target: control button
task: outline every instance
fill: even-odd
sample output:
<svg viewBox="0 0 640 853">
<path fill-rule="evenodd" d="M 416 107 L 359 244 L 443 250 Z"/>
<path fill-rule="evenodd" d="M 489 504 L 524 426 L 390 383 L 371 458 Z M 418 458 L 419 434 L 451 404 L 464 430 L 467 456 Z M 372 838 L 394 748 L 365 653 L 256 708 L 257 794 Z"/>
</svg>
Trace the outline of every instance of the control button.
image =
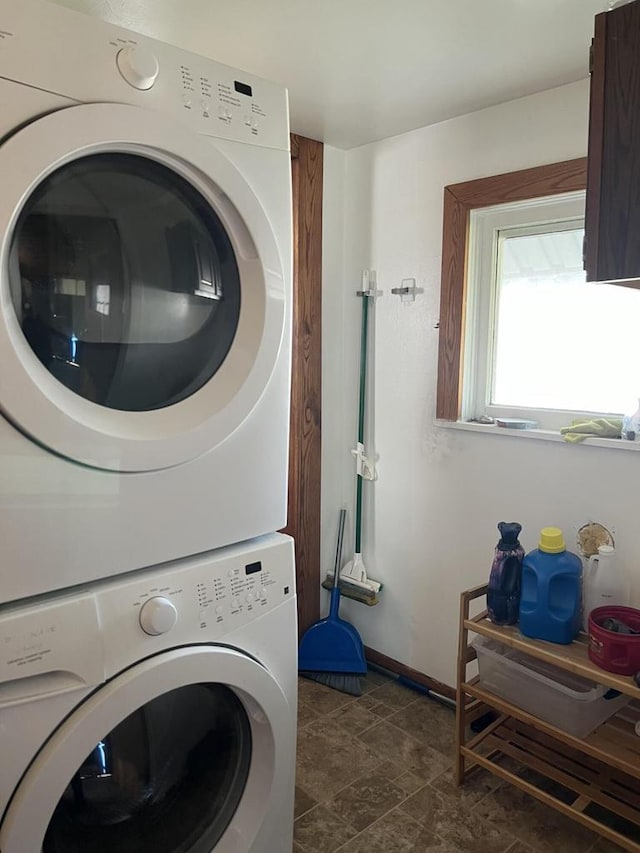
<svg viewBox="0 0 640 853">
<path fill-rule="evenodd" d="M 224 609 L 222 605 L 218 605 L 215 609 L 216 614 L 218 615 L 222 614 Z"/>
<path fill-rule="evenodd" d="M 116 59 L 117 66 L 123 78 L 133 87 L 140 90 L 148 90 L 154 85 L 159 73 L 159 65 L 157 59 L 153 53 L 144 47 L 140 46 L 122 48 L 118 53 Z"/>
<path fill-rule="evenodd" d="M 251 127 L 252 123 L 252 120 L 250 116 L 249 115 L 245 115 L 244 120 L 245 125 Z"/>
<path fill-rule="evenodd" d="M 259 593 L 259 597 L 262 599 L 266 599 L 267 592 L 265 588 L 261 588 Z"/>
<path fill-rule="evenodd" d="M 231 579 L 232 578 L 235 576 L 235 570 L 232 569 L 228 571 L 228 575 Z"/>
<path fill-rule="evenodd" d="M 240 603 L 239 601 L 240 600 L 236 598 L 232 600 L 232 607 L 233 609 L 237 609 L 238 608 Z"/>
<path fill-rule="evenodd" d="M 252 593 L 248 593 L 246 596 L 246 600 L 248 603 L 252 602 L 254 597 Z"/>
<path fill-rule="evenodd" d="M 176 624 L 177 618 L 177 610 L 171 601 L 164 597 L 158 596 L 152 598 L 145 602 L 140 611 L 139 618 L 140 625 L 143 631 L 150 635 L 160 635 L 166 633 Z"/>
<path fill-rule="evenodd" d="M 185 94 L 184 96 L 183 94 L 183 102 L 186 107 L 190 107 L 192 102 L 191 99 L 190 95 Z"/>
</svg>

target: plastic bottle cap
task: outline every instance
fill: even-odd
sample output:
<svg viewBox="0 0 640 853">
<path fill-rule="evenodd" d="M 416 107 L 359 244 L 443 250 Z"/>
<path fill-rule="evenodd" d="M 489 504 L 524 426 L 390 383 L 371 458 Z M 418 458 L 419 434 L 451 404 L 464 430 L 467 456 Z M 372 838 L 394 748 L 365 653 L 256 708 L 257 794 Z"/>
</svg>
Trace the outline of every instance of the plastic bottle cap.
<svg viewBox="0 0 640 853">
<path fill-rule="evenodd" d="M 559 553 L 566 550 L 566 545 L 564 539 L 562 529 L 555 527 L 546 527 L 541 530 L 538 546 L 540 550 L 546 553 Z"/>
</svg>

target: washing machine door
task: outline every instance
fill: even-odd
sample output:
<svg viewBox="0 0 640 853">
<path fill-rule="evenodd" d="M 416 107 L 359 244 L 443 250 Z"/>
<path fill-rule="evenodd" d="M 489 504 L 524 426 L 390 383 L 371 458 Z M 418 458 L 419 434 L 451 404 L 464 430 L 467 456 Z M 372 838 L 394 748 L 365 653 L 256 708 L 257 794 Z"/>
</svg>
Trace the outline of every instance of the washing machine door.
<svg viewBox="0 0 640 853">
<path fill-rule="evenodd" d="M 6 418 L 40 445 L 82 464 L 108 470 L 137 471 L 157 470 L 191 461 L 225 440 L 250 414 L 265 390 L 281 351 L 287 306 L 286 283 L 290 258 L 281 258 L 272 227 L 259 200 L 236 166 L 210 141 L 157 114 L 137 107 L 109 104 L 72 106 L 33 121 L 0 145 L 3 186 L 0 209 L 0 407 Z"/>
<path fill-rule="evenodd" d="M 275 795 L 291 784 L 295 731 L 290 707 L 273 677 L 257 661 L 228 648 L 202 646 L 178 649 L 152 657 L 117 676 L 80 705 L 56 731 L 32 763 L 15 792 L 0 828 L 0 849 L 5 853 L 115 853 L 212 853 L 246 853 L 252 847 Z"/>
</svg>

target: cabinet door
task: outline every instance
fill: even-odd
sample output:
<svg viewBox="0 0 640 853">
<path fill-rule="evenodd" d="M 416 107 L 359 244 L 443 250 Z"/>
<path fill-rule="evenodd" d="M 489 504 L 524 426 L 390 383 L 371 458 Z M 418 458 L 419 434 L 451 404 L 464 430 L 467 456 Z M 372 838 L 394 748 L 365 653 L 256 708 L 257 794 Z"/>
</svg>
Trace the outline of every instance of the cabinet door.
<svg viewBox="0 0 640 853">
<path fill-rule="evenodd" d="M 591 93 L 589 137 L 589 158 L 586 215 L 585 267 L 589 281 L 614 281 L 640 287 L 640 281 L 623 281 L 640 278 L 640 139 L 640 0 L 599 15 L 595 18 L 595 36 L 592 47 Z"/>
</svg>

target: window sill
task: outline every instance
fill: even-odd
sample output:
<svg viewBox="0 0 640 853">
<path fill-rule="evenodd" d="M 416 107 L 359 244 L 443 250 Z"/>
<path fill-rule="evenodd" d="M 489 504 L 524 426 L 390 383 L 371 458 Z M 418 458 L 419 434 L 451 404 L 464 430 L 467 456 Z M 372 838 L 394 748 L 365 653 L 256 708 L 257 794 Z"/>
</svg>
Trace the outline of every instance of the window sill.
<svg viewBox="0 0 640 853">
<path fill-rule="evenodd" d="M 550 430 L 530 429 L 509 429 L 490 424 L 484 424 L 436 419 L 434 423 L 436 427 L 455 430 L 512 437 L 529 440 L 558 442 L 570 447 L 581 446 L 598 447 L 621 451 L 640 451 L 640 441 L 635 442 L 612 438 L 604 438 L 593 436 L 587 437 L 584 441 L 576 443 L 566 442 L 561 434 Z"/>
</svg>

